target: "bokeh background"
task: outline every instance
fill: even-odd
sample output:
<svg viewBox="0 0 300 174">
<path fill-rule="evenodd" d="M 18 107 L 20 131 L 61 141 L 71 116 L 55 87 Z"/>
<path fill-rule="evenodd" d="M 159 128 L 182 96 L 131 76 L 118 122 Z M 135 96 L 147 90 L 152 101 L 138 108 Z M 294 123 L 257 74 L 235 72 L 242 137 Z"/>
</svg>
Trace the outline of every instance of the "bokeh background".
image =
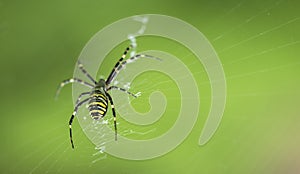
<svg viewBox="0 0 300 174">
<path fill-rule="evenodd" d="M 300 11 L 300 2 L 295 0 L 280 0 L 252 1 L 238 0 L 182 1 L 160 0 L 144 1 L 30 1 L 2 1 L 0 3 L 0 50 L 1 66 L 0 71 L 1 87 L 0 132 L 1 136 L 0 151 L 0 173 L 176 173 L 285 173 L 300 173 L 300 139 L 299 135 L 300 125 L 299 109 L 300 99 Z M 196 124 L 188 138 L 173 151 L 161 157 L 143 161 L 133 161 L 121 159 L 106 154 L 98 153 L 94 146 L 84 134 L 76 120 L 74 126 L 77 148 L 72 150 L 69 143 L 67 123 L 73 108 L 71 85 L 63 89 L 58 101 L 54 100 L 56 89 L 61 80 L 71 77 L 78 57 L 84 46 L 92 36 L 102 28 L 121 18 L 147 13 L 170 15 L 186 21 L 200 30 L 209 40 L 218 54 L 223 65 L 227 81 L 227 99 L 225 112 L 219 128 L 211 140 L 203 146 L 198 146 L 198 140 L 209 109 L 209 82 L 200 62 L 193 62 L 193 57 L 185 57 L 184 61 L 196 77 L 203 106 Z M 187 51 L 179 48 L 178 44 L 165 42 L 157 43 L 155 38 L 140 38 L 147 44 L 144 48 L 164 49 L 183 58 Z M 122 43 L 118 48 L 114 49 L 100 74 L 106 75 L 117 59 L 127 43 Z M 167 111 L 161 122 L 151 126 L 157 131 L 149 137 L 165 132 L 170 124 L 166 118 L 175 119 Z M 146 111 L 149 105 L 141 105 L 152 89 L 147 87 L 144 97 L 131 103 L 140 111 Z M 137 87 L 143 86 L 142 80 L 151 78 L 151 75 L 145 74 L 136 79 Z M 153 87 L 164 90 L 174 84 L 166 83 Z M 178 97 L 178 90 L 174 87 L 170 93 Z M 156 74 L 163 81 L 168 81 L 167 77 Z M 139 131 L 143 131 L 143 127 L 135 126 Z M 126 131 L 126 126 L 120 129 Z"/>
</svg>

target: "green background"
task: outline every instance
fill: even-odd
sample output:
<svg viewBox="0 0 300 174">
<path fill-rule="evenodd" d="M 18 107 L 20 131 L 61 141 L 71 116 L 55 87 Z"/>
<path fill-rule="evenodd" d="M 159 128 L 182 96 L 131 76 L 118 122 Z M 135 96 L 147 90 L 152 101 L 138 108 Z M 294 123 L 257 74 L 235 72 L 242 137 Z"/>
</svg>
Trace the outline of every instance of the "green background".
<svg viewBox="0 0 300 174">
<path fill-rule="evenodd" d="M 154 1 L 0 1 L 0 7 L 1 107 L 0 112 L 1 154 L 0 173 L 175 173 L 300 173 L 300 139 L 299 135 L 300 123 L 299 113 L 300 95 L 300 31 L 300 3 L 295 0 L 282 0 L 252 1 L 235 0 L 225 1 L 218 0 L 202 1 Z M 205 146 L 198 146 L 198 140 L 209 109 L 209 82 L 200 62 L 193 63 L 193 57 L 185 57 L 184 61 L 197 79 L 202 104 L 199 118 L 187 139 L 173 151 L 161 157 L 143 161 L 130 161 L 103 154 L 96 154 L 94 147 L 80 129 L 77 121 L 74 122 L 76 149 L 72 150 L 69 143 L 67 123 L 73 108 L 71 90 L 71 85 L 64 88 L 58 101 L 54 100 L 55 91 L 61 80 L 71 77 L 78 57 L 83 47 L 92 36 L 102 28 L 119 19 L 133 15 L 155 13 L 173 16 L 183 20 L 198 28 L 209 40 L 218 54 L 223 65 L 227 81 L 227 98 L 226 107 L 222 122 L 213 138 Z M 153 40 L 144 38 L 148 45 L 144 48 L 164 49 L 179 56 L 184 55 L 186 51 L 178 52 L 178 44 L 167 46 L 162 42 L 158 44 Z M 126 43 L 123 43 L 110 54 L 119 56 L 110 58 L 101 74 L 106 75 L 120 55 Z M 165 132 L 172 123 L 164 119 L 157 126 L 157 135 Z M 166 83 L 155 87 L 163 89 L 173 84 L 172 92 L 167 91 L 168 97 L 179 96 L 175 84 Z M 140 104 L 152 89 L 148 89 L 140 102 L 132 102 L 137 110 L 144 111 L 149 107 Z M 166 77 L 158 74 L 159 80 L 167 81 Z M 136 78 L 137 87 L 144 85 Z M 167 111 L 165 116 L 174 119 Z"/>
</svg>

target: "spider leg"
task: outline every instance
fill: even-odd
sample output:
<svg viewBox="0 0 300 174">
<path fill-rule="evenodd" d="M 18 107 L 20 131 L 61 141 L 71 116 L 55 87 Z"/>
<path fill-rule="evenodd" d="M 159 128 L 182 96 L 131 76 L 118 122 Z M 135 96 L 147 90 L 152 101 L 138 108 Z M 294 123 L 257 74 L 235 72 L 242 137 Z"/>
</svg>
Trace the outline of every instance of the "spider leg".
<svg viewBox="0 0 300 174">
<path fill-rule="evenodd" d="M 73 120 L 77 113 L 79 107 L 83 104 L 89 100 L 89 98 L 86 99 L 82 101 L 77 104 L 76 105 L 74 109 L 73 113 L 69 121 L 69 125 L 70 137 L 71 144 L 73 149 L 74 149 L 74 146 L 72 136 L 72 124 Z"/>
<path fill-rule="evenodd" d="M 117 72 L 116 71 L 117 68 L 126 56 L 128 52 L 132 47 L 132 45 L 131 45 L 129 46 L 128 46 L 119 60 L 115 65 L 113 69 L 107 79 L 106 84 L 107 85 L 109 85 L 113 78 Z"/>
<path fill-rule="evenodd" d="M 134 94 L 126 90 L 126 89 L 115 86 L 111 86 L 106 90 L 108 91 L 112 89 L 115 89 L 126 93 L 136 98 L 137 98 L 137 95 Z"/>
<path fill-rule="evenodd" d="M 76 101 L 76 106 L 78 104 L 83 96 L 90 94 L 90 92 L 84 92 L 82 93 L 78 96 L 78 97 Z"/>
<path fill-rule="evenodd" d="M 83 73 L 84 74 L 95 84 L 98 82 L 95 80 L 94 79 L 85 69 L 83 66 L 83 65 L 79 60 L 78 62 L 78 66 L 79 68 Z"/>
<path fill-rule="evenodd" d="M 109 93 L 105 92 L 106 96 L 108 96 L 112 110 L 113 115 L 114 119 L 114 123 L 115 135 L 115 141 L 117 141 L 117 125 L 116 118 L 116 114 L 113 102 L 112 98 Z"/>
<path fill-rule="evenodd" d="M 88 87 L 92 88 L 95 86 L 91 84 L 80 79 L 76 78 L 72 78 L 70 79 L 64 80 L 59 86 L 56 92 L 56 98 L 55 96 L 56 100 L 61 90 L 61 88 L 62 88 L 66 85 L 70 83 L 79 83 Z"/>
<path fill-rule="evenodd" d="M 140 58 L 150 58 L 155 59 L 161 61 L 163 60 L 161 59 L 150 55 L 138 54 L 134 56 L 124 61 L 123 60 L 120 64 L 120 61 L 118 62 L 110 75 L 106 82 L 106 83 L 108 86 L 111 82 L 120 71 L 121 70 L 124 68 L 127 63 L 130 63 Z"/>
</svg>

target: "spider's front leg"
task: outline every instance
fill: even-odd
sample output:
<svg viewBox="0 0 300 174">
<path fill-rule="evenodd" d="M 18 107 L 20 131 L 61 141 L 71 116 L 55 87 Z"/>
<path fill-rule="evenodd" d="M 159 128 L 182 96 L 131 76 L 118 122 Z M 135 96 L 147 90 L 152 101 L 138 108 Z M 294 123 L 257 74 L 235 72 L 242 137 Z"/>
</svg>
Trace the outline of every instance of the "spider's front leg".
<svg viewBox="0 0 300 174">
<path fill-rule="evenodd" d="M 83 66 L 83 65 L 79 60 L 78 62 L 78 66 L 80 70 L 81 70 L 83 74 L 87 76 L 94 84 L 97 84 L 97 81 L 95 80 L 94 79 L 85 69 Z"/>
<path fill-rule="evenodd" d="M 129 51 L 132 47 L 132 45 L 131 45 L 129 46 L 128 46 L 119 60 L 115 65 L 113 69 L 109 75 L 106 81 L 106 85 L 110 85 L 111 82 L 115 76 L 118 72 L 117 69 L 124 59 Z"/>
</svg>

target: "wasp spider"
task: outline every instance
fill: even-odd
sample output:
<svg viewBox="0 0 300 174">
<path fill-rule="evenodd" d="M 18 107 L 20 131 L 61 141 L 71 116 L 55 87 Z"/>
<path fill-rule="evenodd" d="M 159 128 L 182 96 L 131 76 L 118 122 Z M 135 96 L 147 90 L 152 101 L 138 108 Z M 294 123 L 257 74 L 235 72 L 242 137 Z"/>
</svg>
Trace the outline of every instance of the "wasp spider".
<svg viewBox="0 0 300 174">
<path fill-rule="evenodd" d="M 159 60 L 161 59 L 148 55 L 138 54 L 126 60 L 124 60 L 128 52 L 132 46 L 127 47 L 123 54 L 112 70 L 107 79 L 101 79 L 97 81 L 85 70 L 82 64 L 78 60 L 78 66 L 82 73 L 86 75 L 90 79 L 92 83 L 86 82 L 80 79 L 76 78 L 72 78 L 65 80 L 60 84 L 56 95 L 58 95 L 62 87 L 63 87 L 67 84 L 72 83 L 79 83 L 88 87 L 92 89 L 90 91 L 81 93 L 78 98 L 72 115 L 69 121 L 69 127 L 70 139 L 72 147 L 74 150 L 74 145 L 72 137 L 72 124 L 73 120 L 77 113 L 79 107 L 86 103 L 88 103 L 89 114 L 93 119 L 97 120 L 104 117 L 106 115 L 108 107 L 108 103 L 110 103 L 114 120 L 115 140 L 117 140 L 117 132 L 116 113 L 111 95 L 108 92 L 111 90 L 119 90 L 124 92 L 134 97 L 138 97 L 136 95 L 126 90 L 126 89 L 111 85 L 111 83 L 122 68 L 128 63 L 140 58 L 153 58 Z M 84 96 L 89 96 L 83 100 L 80 99 Z"/>
</svg>

